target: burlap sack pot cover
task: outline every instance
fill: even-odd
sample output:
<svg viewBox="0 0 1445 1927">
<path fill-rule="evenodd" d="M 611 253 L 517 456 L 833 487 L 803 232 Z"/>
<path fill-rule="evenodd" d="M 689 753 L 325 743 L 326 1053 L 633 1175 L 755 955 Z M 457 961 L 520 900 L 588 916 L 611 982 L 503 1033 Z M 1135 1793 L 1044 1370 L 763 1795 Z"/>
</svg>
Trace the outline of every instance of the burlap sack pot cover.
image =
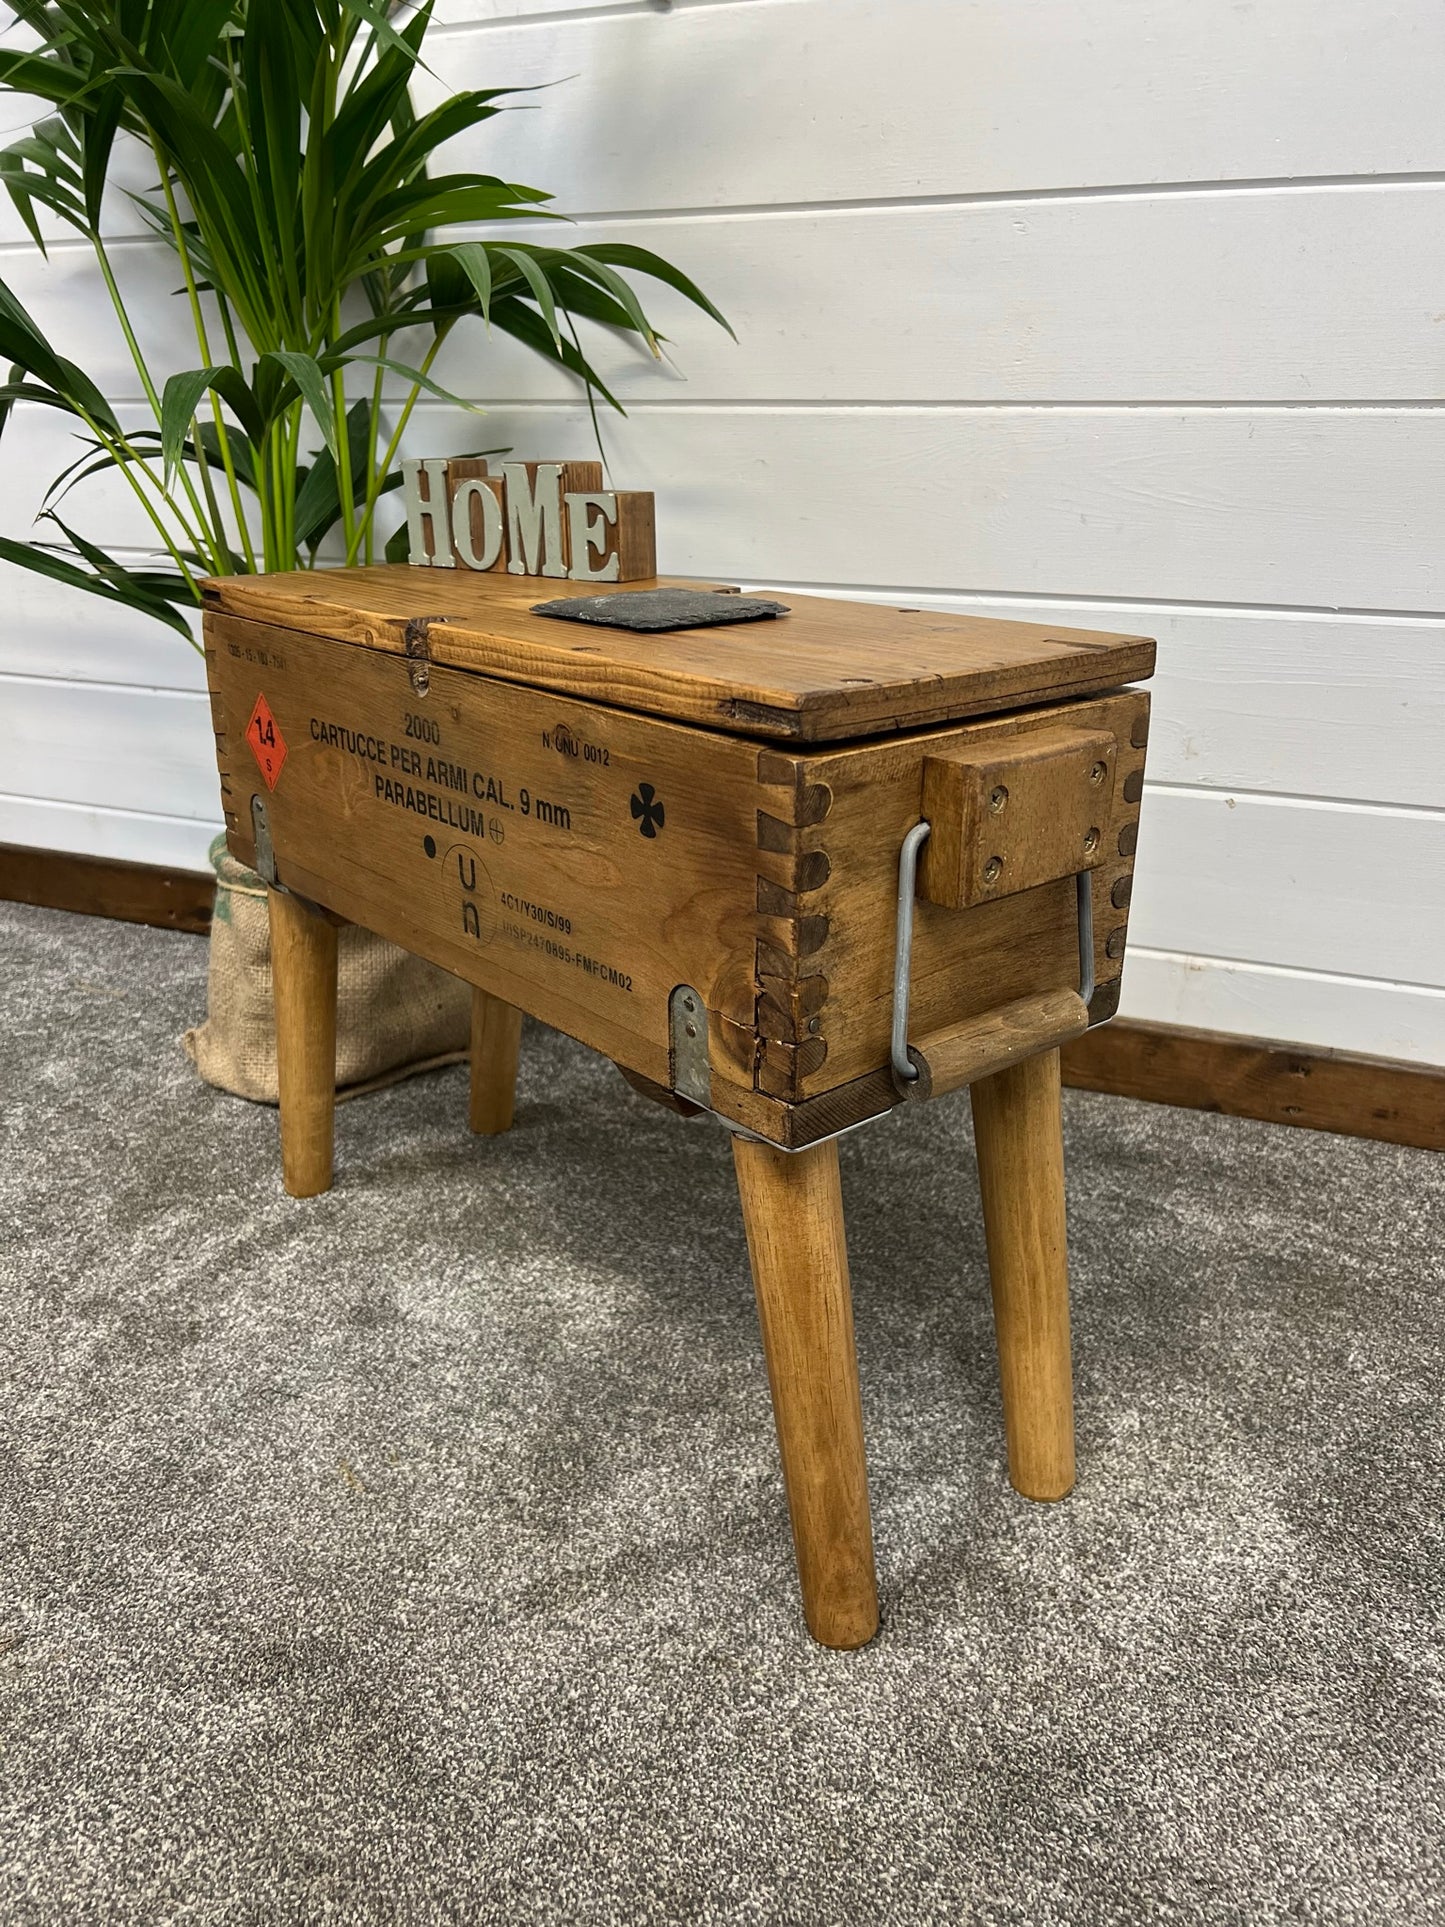
<svg viewBox="0 0 1445 1927">
<path fill-rule="evenodd" d="M 337 1081 L 339 1097 L 355 1096 L 418 1072 L 466 1059 L 469 1048 L 471 993 L 468 985 L 375 934 L 353 925 L 338 930 Z M 260 878 L 231 856 L 220 836 L 209 850 L 217 881 L 209 950 L 207 1019 L 184 1034 L 184 1048 L 208 1083 L 255 1102 L 278 1103 L 278 1082 L 266 889 Z"/>
</svg>

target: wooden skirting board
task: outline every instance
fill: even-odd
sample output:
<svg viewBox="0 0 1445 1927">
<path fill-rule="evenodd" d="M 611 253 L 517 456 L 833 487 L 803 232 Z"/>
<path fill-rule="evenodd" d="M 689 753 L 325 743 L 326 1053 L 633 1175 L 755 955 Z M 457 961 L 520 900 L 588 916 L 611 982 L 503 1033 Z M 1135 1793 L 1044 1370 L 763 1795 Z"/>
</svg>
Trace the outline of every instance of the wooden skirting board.
<svg viewBox="0 0 1445 1927">
<path fill-rule="evenodd" d="M 1217 1033 L 1133 1022 L 1114 1022 L 1085 1033 L 1062 1048 L 1064 1083 L 1087 1089 L 1313 1129 L 1331 1131 L 1427 1149 L 1445 1150 L 1445 1069 L 1228 1036 Z"/>
<path fill-rule="evenodd" d="M 1445 1150 L 1445 1069 L 1138 1022 L 1117 1021 L 1095 1028 L 1063 1047 L 1064 1081 L 1074 1087 L 1434 1150 Z M 201 933 L 209 927 L 215 885 L 208 875 L 0 844 L 0 899 Z"/>
<path fill-rule="evenodd" d="M 156 866 L 0 844 L 0 899 L 204 934 L 210 926 L 214 896 L 214 877 Z"/>
</svg>

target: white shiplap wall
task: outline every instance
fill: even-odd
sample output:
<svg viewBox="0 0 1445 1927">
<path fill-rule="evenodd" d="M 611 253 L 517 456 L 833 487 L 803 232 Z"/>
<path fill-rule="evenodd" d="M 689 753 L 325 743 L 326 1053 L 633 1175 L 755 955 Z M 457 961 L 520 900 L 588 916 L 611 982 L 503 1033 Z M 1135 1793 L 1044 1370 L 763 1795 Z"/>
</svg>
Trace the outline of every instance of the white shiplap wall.
<svg viewBox="0 0 1445 1927">
<path fill-rule="evenodd" d="M 428 42 L 432 68 L 446 87 L 566 81 L 485 129 L 473 157 L 492 171 L 549 187 L 587 235 L 651 244 L 700 279 L 738 326 L 737 347 L 669 296 L 655 302 L 676 366 L 598 346 L 630 416 L 605 427 L 615 481 L 657 489 L 663 566 L 679 572 L 1157 634 L 1162 646 L 1124 1007 L 1132 1015 L 1434 1062 L 1445 1061 L 1445 123 L 1445 13 L 1436 0 L 1033 0 L 689 0 L 576 7 L 554 0 L 449 0 Z M 169 636 L 8 570 L 0 649 L 0 839 L 200 867 L 217 812 L 200 664 Z M 441 379 L 491 404 L 488 437 L 532 455 L 587 450 L 586 414 L 555 374 L 476 331 L 451 345 Z M 0 270 L 68 352 L 126 397 L 136 386 L 83 256 L 61 245 L 47 267 L 0 217 Z M 0 531 L 18 534 L 65 451 L 63 423 L 17 419 L 0 445 Z M 137 234 L 116 248 L 125 279 L 191 365 L 166 256 Z M 413 439 L 418 452 L 472 444 L 476 427 L 428 404 Z M 90 522 L 121 543 L 145 541 L 131 504 L 99 484 Z"/>
</svg>

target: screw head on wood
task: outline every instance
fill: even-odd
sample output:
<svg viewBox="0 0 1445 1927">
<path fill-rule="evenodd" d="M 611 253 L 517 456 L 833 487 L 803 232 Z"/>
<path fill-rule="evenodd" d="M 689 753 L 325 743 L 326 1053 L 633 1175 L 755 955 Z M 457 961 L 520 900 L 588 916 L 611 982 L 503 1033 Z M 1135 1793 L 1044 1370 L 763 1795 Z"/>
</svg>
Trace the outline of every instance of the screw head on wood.
<svg viewBox="0 0 1445 1927">
<path fill-rule="evenodd" d="M 1096 786 L 1103 783 L 1107 774 L 1107 764 L 1102 761 L 1097 761 L 1092 766 L 1089 772 L 1089 781 Z"/>
<path fill-rule="evenodd" d="M 1008 801 L 1008 791 L 1006 786 L 998 785 L 992 791 L 989 798 L 989 807 L 992 813 L 997 814 L 1001 813 Z"/>
<path fill-rule="evenodd" d="M 986 883 L 995 883 L 1002 873 L 1003 861 L 1000 857 L 994 856 L 987 860 L 983 870 L 983 878 Z"/>
<path fill-rule="evenodd" d="M 1097 848 L 1099 840 L 1099 832 L 1097 828 L 1092 828 L 1087 831 L 1083 840 L 1083 849 L 1086 854 L 1092 853 Z"/>
</svg>

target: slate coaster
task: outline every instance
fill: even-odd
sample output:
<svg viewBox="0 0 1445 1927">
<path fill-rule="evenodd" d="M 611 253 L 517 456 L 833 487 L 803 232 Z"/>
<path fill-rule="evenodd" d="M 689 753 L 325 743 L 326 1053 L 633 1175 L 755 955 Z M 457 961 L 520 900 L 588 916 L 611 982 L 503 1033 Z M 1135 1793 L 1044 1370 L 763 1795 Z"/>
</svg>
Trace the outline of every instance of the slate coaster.
<svg viewBox="0 0 1445 1927">
<path fill-rule="evenodd" d="M 656 632 L 770 619 L 789 613 L 788 606 L 768 599 L 741 596 L 735 593 L 662 587 L 651 591 L 621 592 L 612 595 L 565 598 L 532 606 L 532 613 L 548 617 L 642 632 Z"/>
</svg>

